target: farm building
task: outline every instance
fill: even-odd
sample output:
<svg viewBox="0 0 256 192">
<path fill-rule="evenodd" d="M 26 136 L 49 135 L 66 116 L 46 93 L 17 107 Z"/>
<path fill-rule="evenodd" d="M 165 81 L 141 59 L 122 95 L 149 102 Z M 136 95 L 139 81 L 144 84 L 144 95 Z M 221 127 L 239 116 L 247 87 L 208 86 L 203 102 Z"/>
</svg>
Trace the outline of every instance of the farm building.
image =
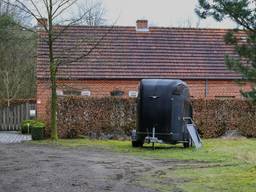
<svg viewBox="0 0 256 192">
<path fill-rule="evenodd" d="M 56 31 L 64 30 L 61 36 L 57 36 L 54 45 L 55 56 L 60 63 L 57 74 L 58 82 L 57 95 L 78 95 L 94 97 L 114 96 L 131 97 L 135 97 L 137 93 L 137 89 L 139 81 L 144 78 L 167 78 L 184 80 L 188 84 L 193 98 L 240 98 L 240 87 L 233 81 L 241 78 L 239 75 L 227 69 L 224 60 L 225 54 L 234 54 L 232 47 L 225 45 L 223 37 L 228 30 L 222 29 L 177 28 L 155 27 L 148 27 L 148 22 L 145 20 L 138 20 L 135 26 L 131 27 L 119 26 L 71 26 L 67 29 L 63 30 L 64 26 L 56 26 Z M 47 110 L 47 104 L 50 97 L 49 68 L 47 44 L 44 40 L 46 37 L 44 30 L 39 27 L 38 31 L 39 37 L 38 41 L 37 60 L 37 112 L 39 118 L 43 118 Z M 242 89 L 250 89 L 248 85 Z"/>
</svg>

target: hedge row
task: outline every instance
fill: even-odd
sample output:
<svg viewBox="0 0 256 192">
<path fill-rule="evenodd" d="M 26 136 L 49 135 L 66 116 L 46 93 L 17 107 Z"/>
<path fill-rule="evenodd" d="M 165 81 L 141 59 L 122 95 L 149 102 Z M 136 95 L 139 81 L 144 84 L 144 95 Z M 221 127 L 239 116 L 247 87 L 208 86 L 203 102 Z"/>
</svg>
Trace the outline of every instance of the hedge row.
<svg viewBox="0 0 256 192">
<path fill-rule="evenodd" d="M 86 135 L 98 137 L 103 134 L 120 135 L 127 135 L 135 127 L 136 117 L 136 103 L 135 99 L 111 98 L 112 97 L 104 98 L 94 98 L 72 97 L 62 97 L 58 99 L 58 124 L 59 136 L 67 138 L 76 137 L 80 135 Z M 208 138 L 217 137 L 232 129 L 241 131 L 244 136 L 251 137 L 256 137 L 256 107 L 250 102 L 239 100 L 193 100 L 194 120 L 199 129 L 200 132 L 203 137 Z"/>
<path fill-rule="evenodd" d="M 109 134 L 118 136 L 123 135 L 128 135 L 130 131 L 135 127 L 135 115 L 136 111 L 135 100 L 131 99 L 113 98 L 110 97 L 97 99 L 93 98 L 69 97 L 62 97 L 58 99 L 58 113 L 57 117 L 58 121 L 58 128 L 60 137 L 66 137 L 70 138 L 75 137 L 79 135 L 87 135 L 97 137 L 99 137 L 103 134 Z"/>
<path fill-rule="evenodd" d="M 256 106 L 252 103 L 248 101 L 242 100 L 237 100 L 193 100 L 194 121 L 198 127 L 200 132 L 203 137 L 208 138 L 218 137 L 224 134 L 228 130 L 237 130 L 241 132 L 244 136 L 249 137 L 256 137 Z"/>
</svg>

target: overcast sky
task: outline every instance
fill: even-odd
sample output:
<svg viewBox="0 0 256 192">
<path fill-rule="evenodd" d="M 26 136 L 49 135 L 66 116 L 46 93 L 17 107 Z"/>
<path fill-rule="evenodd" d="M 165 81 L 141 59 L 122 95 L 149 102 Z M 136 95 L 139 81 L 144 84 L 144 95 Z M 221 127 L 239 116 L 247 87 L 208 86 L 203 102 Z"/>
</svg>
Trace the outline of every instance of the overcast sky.
<svg viewBox="0 0 256 192">
<path fill-rule="evenodd" d="M 141 19 L 148 19 L 150 26 L 171 27 L 196 27 L 198 26 L 202 28 L 233 28 L 237 26 L 230 21 L 225 20 L 221 23 L 217 22 L 211 18 L 204 20 L 200 20 L 195 13 L 194 9 L 196 8 L 198 0 L 78 0 L 78 4 L 82 6 L 87 2 L 91 2 L 92 5 L 98 2 L 102 2 L 103 6 L 105 10 L 105 17 L 107 26 L 113 24 L 123 26 L 135 26 L 136 20 Z M 74 6 L 71 10 L 71 16 L 75 12 L 77 12 L 77 6 Z M 40 7 L 41 0 L 36 0 L 36 2 L 40 2 L 39 5 Z M 69 14 L 63 13 L 64 17 Z"/>
<path fill-rule="evenodd" d="M 110 24 L 115 21 L 117 25 L 126 26 L 134 26 L 137 19 L 148 19 L 150 25 L 159 26 L 168 26 L 187 27 L 189 24 L 193 27 L 197 26 L 199 20 L 194 11 L 197 4 L 197 0 L 101 0 L 106 10 L 106 15 L 107 23 Z M 201 20 L 199 27 L 224 28 L 231 28 L 236 26 L 229 21 L 227 21 L 220 23 L 215 22 L 213 19 L 209 19 L 205 20 Z"/>
</svg>

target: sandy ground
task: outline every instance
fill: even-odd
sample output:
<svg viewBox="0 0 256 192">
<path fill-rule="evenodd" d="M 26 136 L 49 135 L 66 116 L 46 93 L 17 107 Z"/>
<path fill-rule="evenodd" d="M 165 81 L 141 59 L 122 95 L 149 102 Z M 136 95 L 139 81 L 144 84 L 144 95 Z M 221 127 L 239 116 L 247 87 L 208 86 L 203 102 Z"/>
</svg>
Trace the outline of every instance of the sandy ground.
<svg viewBox="0 0 256 192">
<path fill-rule="evenodd" d="M 150 172 L 155 174 L 165 170 L 167 165 L 169 169 L 188 162 L 169 160 L 145 159 L 98 149 L 76 148 L 68 148 L 45 145 L 36 145 L 24 144 L 0 144 L 0 192 L 87 192 L 99 192 L 104 191 L 127 192 L 150 192 L 155 190 L 145 188 L 139 185 L 138 179 L 142 177 L 146 173 Z"/>
</svg>

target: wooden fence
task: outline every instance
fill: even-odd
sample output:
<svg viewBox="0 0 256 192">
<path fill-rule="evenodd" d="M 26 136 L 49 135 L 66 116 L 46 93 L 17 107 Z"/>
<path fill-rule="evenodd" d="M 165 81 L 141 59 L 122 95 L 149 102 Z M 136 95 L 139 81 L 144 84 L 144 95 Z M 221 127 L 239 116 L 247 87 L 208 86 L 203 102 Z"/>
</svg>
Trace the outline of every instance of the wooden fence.
<svg viewBox="0 0 256 192">
<path fill-rule="evenodd" d="M 16 131 L 20 130 L 21 121 L 32 118 L 30 116 L 30 110 L 35 110 L 36 106 L 36 104 L 35 103 L 31 103 L 27 102 L 29 103 L 18 104 L 13 106 L 7 107 L 0 107 L 0 131 Z"/>
</svg>

